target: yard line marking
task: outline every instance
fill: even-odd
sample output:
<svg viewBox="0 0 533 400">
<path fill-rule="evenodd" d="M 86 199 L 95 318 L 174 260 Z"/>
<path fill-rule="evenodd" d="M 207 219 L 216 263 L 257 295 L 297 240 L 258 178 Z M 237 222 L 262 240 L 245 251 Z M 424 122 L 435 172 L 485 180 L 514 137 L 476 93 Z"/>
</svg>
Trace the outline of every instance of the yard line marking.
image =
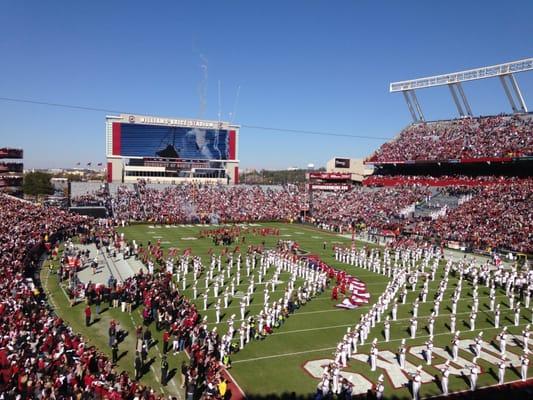
<svg viewBox="0 0 533 400">
<path fill-rule="evenodd" d="M 349 327 L 354 325 L 352 324 L 344 324 L 342 325 L 338 325 L 322 327 L 312 328 L 294 330 L 275 332 L 268 336 L 280 335 L 294 333 L 304 332 L 322 330 L 339 328 L 344 327 Z"/>
<path fill-rule="evenodd" d="M 154 367 L 152 366 L 154 365 L 150 365 L 151 370 L 153 371 L 154 377 L 159 384 L 161 384 L 161 383 L 158 377 Z M 165 390 L 163 389 L 165 388 L 161 387 L 162 390 Z"/>
<path fill-rule="evenodd" d="M 296 316 L 301 315 L 329 312 L 334 312 L 345 311 L 345 309 L 339 308 L 337 309 L 328 310 L 324 310 L 305 312 L 301 312 L 299 313 L 297 312 L 289 315 L 292 317 Z M 215 322 L 211 322 L 213 323 L 207 323 L 207 325 L 219 325 Z M 244 321 L 241 319 L 236 319 L 235 322 Z M 246 318 L 243 320 L 247 320 L 247 318 Z M 221 323 L 218 324 L 222 324 L 222 321 Z"/>
<path fill-rule="evenodd" d="M 284 357 L 294 355 L 304 354 L 323 351 L 329 350 L 336 349 L 336 347 L 328 347 L 330 348 L 325 348 L 303 351 L 291 353 L 286 353 L 267 356 L 258 357 L 247 359 L 233 361 L 233 364 L 260 360 L 267 359 Z M 409 340 L 416 340 L 424 338 L 429 338 L 431 335 L 417 335 L 415 339 L 410 339 L 410 336 L 408 337 L 394 339 L 390 339 L 388 342 L 384 340 L 378 341 L 375 343 L 388 343 L 400 341 L 404 339 Z M 475 332 L 488 330 L 501 329 L 499 328 L 490 327 L 486 328 L 464 331 L 463 330 L 463 334 L 467 334 L 471 332 Z M 432 337 L 448 335 L 450 336 L 454 335 L 451 332 L 435 333 Z M 358 348 L 361 347 L 371 345 L 371 342 L 368 342 L 361 345 L 358 342 Z M 517 325 L 520 326 L 526 326 L 528 323 Z"/>
<path fill-rule="evenodd" d="M 322 327 L 311 328 L 292 330 L 277 332 L 275 332 L 268 336 L 279 335 L 311 331 L 331 329 L 355 326 L 355 324 L 351 323 L 353 324 L 334 325 Z M 406 318 L 400 318 L 395 321 L 391 320 L 391 325 L 397 322 L 406 321 L 412 319 L 408 317 Z M 446 314 L 441 314 L 434 318 L 439 318 L 451 315 L 451 312 Z M 470 314 L 470 312 L 463 312 L 459 313 L 456 313 L 456 315 L 461 315 Z M 377 322 L 377 326 L 382 325 L 384 322 Z M 421 316 L 416 319 L 418 320 L 426 317 Z M 487 314 L 488 313 L 480 309 L 480 312 Z M 494 329 L 494 327 L 490 327 L 489 329 Z M 466 331 L 463 332 L 470 332 L 470 330 Z M 460 320 L 463 321 L 468 321 L 466 320 Z M 416 328 L 419 329 L 424 329 L 422 328 Z M 427 327 L 427 325 L 424 326 Z"/>
<path fill-rule="evenodd" d="M 328 312 L 333 312 L 348 311 L 343 308 L 333 308 L 335 309 L 320 310 L 316 311 L 300 312 L 295 312 L 289 316 L 294 316 L 312 314 Z M 362 310 L 372 308 L 373 304 L 371 305 L 361 306 L 353 310 Z M 478 313 L 483 313 L 490 316 L 492 312 L 488 309 L 483 311 L 480 306 Z M 250 311 L 252 307 L 259 307 L 263 308 L 265 306 L 262 304 L 252 304 L 246 309 Z M 441 313 L 435 318 L 441 318 L 447 316 L 449 316 L 453 313 Z M 411 316 L 406 318 L 400 318 L 395 321 L 391 320 L 390 322 L 392 323 L 400 321 L 410 320 Z M 235 309 L 239 309 L 241 306 L 231 306 L 222 310 Z M 502 315 L 513 310 L 510 309 L 501 309 Z M 429 320 L 430 315 L 424 316 L 419 315 L 416 320 L 420 320 L 426 316 Z M 456 315 L 470 314 L 470 310 L 469 312 L 456 313 Z M 314 302 L 321 300 L 329 300 L 329 298 L 324 299 L 313 299 Z M 405 306 L 412 305 L 409 303 L 404 304 L 397 304 L 400 306 Z M 218 325 L 215 321 L 207 324 L 208 325 Z M 469 299 L 460 299 L 459 302 L 467 301 Z M 208 308 L 208 310 L 201 310 L 204 311 L 215 311 L 211 308 Z M 489 296 L 485 296 L 480 298 L 478 299 L 489 298 Z M 244 321 L 242 319 L 238 319 L 234 322 Z M 498 295 L 497 297 L 507 297 L 504 295 Z M 421 304 L 429 304 L 430 302 L 420 303 Z M 385 316 L 391 312 L 389 310 L 385 315 Z M 225 321 L 221 320 L 220 325 Z M 449 301 L 446 301 L 441 304 L 443 304 Z M 377 324 L 384 322 L 382 321 Z M 355 322 L 353 325 L 355 326 Z"/>
<path fill-rule="evenodd" d="M 329 347 L 325 348 L 296 352 L 279 354 L 267 356 L 258 357 L 254 358 L 233 361 L 233 364 L 247 362 L 260 360 L 274 358 L 284 357 L 302 354 L 305 354 L 314 352 L 318 352 L 337 349 L 335 348 L 337 347 Z"/>
<path fill-rule="evenodd" d="M 63 286 L 59 281 L 58 285 L 61 289 L 64 295 L 69 303 L 70 305 L 70 299 L 67 294 L 63 287 Z"/>
</svg>

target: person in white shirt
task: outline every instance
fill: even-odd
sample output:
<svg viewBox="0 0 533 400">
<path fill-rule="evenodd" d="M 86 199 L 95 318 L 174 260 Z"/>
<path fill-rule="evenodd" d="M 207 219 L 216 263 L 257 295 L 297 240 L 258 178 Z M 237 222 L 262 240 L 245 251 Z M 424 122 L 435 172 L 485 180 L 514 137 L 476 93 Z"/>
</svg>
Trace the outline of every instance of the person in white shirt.
<svg viewBox="0 0 533 400">
<path fill-rule="evenodd" d="M 478 375 L 480 371 L 479 372 L 479 367 L 475 364 L 474 364 L 469 367 L 470 386 L 470 390 L 474 391 L 476 388 Z"/>
<path fill-rule="evenodd" d="M 388 342 L 389 342 L 390 338 L 390 323 L 388 315 L 384 323 L 384 329 L 385 341 Z"/>
<path fill-rule="evenodd" d="M 221 299 L 219 298 L 216 303 L 215 307 L 216 319 L 216 323 L 219 323 L 220 321 L 221 313 L 220 315 L 221 309 Z"/>
<path fill-rule="evenodd" d="M 383 399 L 384 393 L 384 383 L 383 385 L 384 377 L 382 373 L 378 378 L 378 382 L 376 386 L 376 399 L 380 400 Z"/>
<path fill-rule="evenodd" d="M 377 341 L 378 340 L 374 339 L 370 352 L 370 357 L 371 371 L 376 371 L 377 359 L 378 352 L 377 345 Z"/>
<path fill-rule="evenodd" d="M 507 327 L 504 327 L 498 337 L 499 338 L 500 346 L 500 353 L 503 354 L 505 353 L 506 349 L 507 330 Z"/>
<path fill-rule="evenodd" d="M 520 356 L 521 372 L 521 380 L 523 381 L 527 380 L 528 368 L 529 363 L 529 359 L 527 355 L 527 352 L 525 352 Z"/>
<path fill-rule="evenodd" d="M 426 348 L 425 352 L 427 365 L 431 365 L 432 361 L 432 356 L 433 346 L 433 336 L 431 335 L 429 340 L 424 344 L 426 344 Z"/>
<path fill-rule="evenodd" d="M 498 381 L 499 385 L 502 385 L 504 383 L 505 377 L 506 361 L 504 356 L 502 356 L 498 363 Z"/>
<path fill-rule="evenodd" d="M 451 333 L 454 333 L 456 328 L 456 316 L 453 312 L 451 315 L 450 325 L 450 329 Z"/>
<path fill-rule="evenodd" d="M 447 360 L 444 365 L 443 369 L 441 369 L 442 374 L 441 383 L 443 395 L 448 395 L 449 391 L 448 385 L 449 381 L 449 377 L 450 373 L 449 368 L 450 361 L 448 360 Z"/>
<path fill-rule="evenodd" d="M 402 339 L 401 344 L 398 350 L 398 355 L 400 367 L 403 369 L 405 369 L 405 362 L 406 354 L 405 339 Z"/>
<path fill-rule="evenodd" d="M 499 328 L 500 312 L 500 304 L 496 305 L 496 309 L 494 313 L 494 326 L 495 328 Z"/>
<path fill-rule="evenodd" d="M 412 385 L 412 390 L 413 400 L 419 400 L 419 394 L 421 383 L 422 377 L 421 379 L 422 366 L 419 366 L 413 376 Z"/>
<path fill-rule="evenodd" d="M 206 291 L 203 295 L 203 309 L 204 311 L 207 310 L 208 302 L 208 294 Z"/>
<path fill-rule="evenodd" d="M 528 350 L 528 346 L 530 334 L 530 324 L 528 324 L 522 332 L 523 342 L 523 350 L 526 351 Z"/>
<path fill-rule="evenodd" d="M 417 321 L 415 317 L 412 317 L 410 321 L 410 327 L 411 339 L 415 339 L 416 337 Z"/>
<path fill-rule="evenodd" d="M 514 324 L 515 326 L 519 326 L 520 316 L 520 302 L 517 302 L 517 303 L 514 309 Z"/>
</svg>

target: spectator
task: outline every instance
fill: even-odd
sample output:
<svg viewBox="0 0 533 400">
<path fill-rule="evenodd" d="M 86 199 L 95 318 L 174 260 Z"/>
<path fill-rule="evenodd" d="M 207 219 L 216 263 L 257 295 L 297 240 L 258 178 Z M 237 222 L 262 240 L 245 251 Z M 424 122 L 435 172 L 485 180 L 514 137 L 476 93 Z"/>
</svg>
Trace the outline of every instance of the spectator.
<svg viewBox="0 0 533 400">
<path fill-rule="evenodd" d="M 437 161 L 461 159 L 494 158 L 504 158 L 520 156 L 527 156 L 533 154 L 533 117 L 527 115 L 496 116 L 473 118 L 466 118 L 449 121 L 442 121 L 414 124 L 403 130 L 397 138 L 382 145 L 368 161 L 379 163 L 385 163 L 422 160 L 433 160 Z"/>
</svg>

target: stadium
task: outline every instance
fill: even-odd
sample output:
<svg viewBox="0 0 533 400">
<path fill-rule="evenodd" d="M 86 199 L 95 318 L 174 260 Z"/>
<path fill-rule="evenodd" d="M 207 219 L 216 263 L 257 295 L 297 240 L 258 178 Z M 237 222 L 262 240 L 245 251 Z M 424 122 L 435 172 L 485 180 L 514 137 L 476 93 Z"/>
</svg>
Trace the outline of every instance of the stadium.
<svg viewBox="0 0 533 400">
<path fill-rule="evenodd" d="M 333 34 L 325 45 L 316 38 L 294 44 L 300 25 L 290 12 L 275 10 L 275 30 L 266 10 L 259 10 L 269 22 L 266 36 L 280 54 L 265 65 L 248 55 L 271 50 L 253 39 L 241 47 L 224 35 L 237 20 L 245 36 L 256 37 L 247 19 L 218 10 L 216 18 L 224 29 L 210 28 L 208 12 L 202 9 L 202 26 L 231 64 L 217 66 L 224 73 L 237 68 L 241 51 L 246 56 L 242 82 L 264 84 L 254 104 L 245 104 L 242 114 L 260 113 L 256 124 L 236 117 L 240 85 L 227 118 L 223 118 L 221 78 L 218 82 L 218 112 L 206 112 L 206 88 L 211 65 L 193 36 L 193 52 L 200 60 L 201 82 L 190 85 L 186 58 L 171 56 L 193 22 L 180 8 L 179 39 L 165 40 L 176 24 L 150 8 L 156 22 L 131 17 L 129 5 L 113 16 L 112 29 L 125 32 L 121 40 L 91 33 L 90 47 L 78 33 L 84 30 L 84 13 L 78 10 L 66 52 L 70 60 L 78 47 L 90 53 L 69 65 L 32 51 L 49 82 L 35 90 L 54 92 L 61 89 L 46 66 L 49 61 L 73 96 L 104 98 L 89 77 L 93 70 L 104 88 L 116 79 L 114 68 L 121 72 L 116 84 L 126 109 L 144 103 L 140 113 L 36 99 L 2 96 L 2 104 L 14 104 L 15 127 L 29 121 L 34 131 L 30 144 L 13 146 L 15 132 L 1 139 L 0 164 L 0 400 L 181 400 L 518 399 L 533 399 L 533 198 L 533 114 L 528 110 L 522 76 L 532 75 L 533 58 L 502 59 L 500 64 L 461 70 L 476 59 L 446 54 L 446 64 L 461 71 L 381 84 L 390 97 L 404 99 L 411 121 L 403 127 L 392 108 L 386 108 L 363 90 L 350 92 L 366 104 L 354 119 L 367 120 L 388 133 L 378 137 L 378 129 L 350 136 L 335 129 L 345 126 L 330 118 L 327 131 L 315 125 L 318 108 L 305 108 L 321 97 L 341 114 L 350 107 L 327 96 L 342 78 L 342 91 L 350 91 L 333 37 L 343 36 L 345 24 L 328 22 L 327 9 L 315 16 L 312 29 L 320 31 L 319 20 Z M 83 135 L 100 144 L 100 181 L 59 176 L 69 206 L 25 192 L 32 168 L 47 157 L 65 159 L 93 151 L 76 141 Z M 306 168 L 301 181 L 250 185 L 239 179 L 246 161 L 264 156 L 294 166 L 310 153 L 311 137 L 322 139 L 319 151 L 329 159 L 324 168 Z M 485 89 L 499 110 L 483 116 L 473 112 L 465 86 Z M 173 93 L 178 82 L 184 105 L 195 91 L 200 98 L 200 111 L 173 117 Z M 423 71 L 430 66 L 402 48 L 393 73 L 417 66 Z M 443 96 L 458 113 L 432 121 L 425 105 L 445 111 Z M 328 72 L 327 86 L 309 72 L 326 59 Z M 62 136 L 52 136 L 45 125 L 57 120 L 65 129 Z M 267 99 L 290 109 L 285 116 L 266 109 Z M 90 114 L 101 130 L 88 134 L 82 116 Z M 328 154 L 333 142 L 357 139 L 353 147 L 336 146 L 340 154 Z M 295 86 L 281 93 L 282 84 L 303 77 L 306 88 Z M 372 147 L 359 159 L 354 150 L 370 137 Z M 289 66 L 301 58 L 310 64 L 291 75 Z M 281 127 L 289 121 L 308 118 L 309 125 Z M 276 131 L 285 133 L 278 145 L 267 147 Z M 91 53 L 91 47 L 110 41 L 106 51 Z M 111 14 L 106 7 L 94 15 L 105 20 Z M 71 23 L 65 10 L 57 27 Z M 311 42 L 313 62 L 302 55 Z M 165 57 L 159 66 L 155 55 L 161 47 Z M 28 106 L 55 111 L 29 113 Z M 289 134 L 307 135 L 303 140 L 288 140 Z M 378 118 L 371 119 L 369 108 L 379 108 Z M 276 40 L 286 21 L 291 29 Z M 38 9 L 39 20 L 52 18 Z M 357 79 L 372 80 L 366 71 Z M 78 80 L 87 85 L 79 94 Z M 46 140 L 58 151 L 50 153 Z M 278 128 L 268 125 L 279 118 Z"/>
<path fill-rule="evenodd" d="M 413 114 L 413 123 L 367 158 L 366 163 L 374 165 L 374 174 L 353 186 L 348 173 L 328 172 L 309 173 L 307 186 L 268 187 L 238 185 L 237 126 L 208 122 L 127 115 L 106 118 L 108 182 L 97 189 L 82 183 L 73 188 L 71 202 L 77 207 L 105 207 L 107 217 L 96 218 L 39 206 L 2 196 L 2 231 L 14 225 L 24 227 L 3 244 L 3 341 L 0 353 L 3 392 L 14 395 L 34 388 L 37 373 L 45 380 L 45 393 L 61 397 L 91 392 L 99 398 L 129 398 L 146 390 L 180 398 L 219 398 L 223 389 L 225 398 L 320 398 L 327 397 L 428 398 L 449 395 L 453 398 L 502 398 L 512 392 L 523 398 L 530 396 L 533 372 L 528 369 L 532 312 L 530 301 L 533 285 L 529 258 L 533 252 L 532 203 L 533 120 L 523 105 L 515 114 L 481 117 L 461 114 L 459 119 L 427 122 Z M 203 129 L 204 149 L 196 136 L 188 147 L 187 129 Z M 533 59 L 520 62 L 524 70 L 533 69 Z M 350 160 L 336 159 L 336 167 L 347 168 Z M 414 110 L 412 89 L 408 89 L 408 107 Z M 401 85 L 418 87 L 416 82 Z M 216 146 L 211 141 L 223 137 Z"/>
</svg>

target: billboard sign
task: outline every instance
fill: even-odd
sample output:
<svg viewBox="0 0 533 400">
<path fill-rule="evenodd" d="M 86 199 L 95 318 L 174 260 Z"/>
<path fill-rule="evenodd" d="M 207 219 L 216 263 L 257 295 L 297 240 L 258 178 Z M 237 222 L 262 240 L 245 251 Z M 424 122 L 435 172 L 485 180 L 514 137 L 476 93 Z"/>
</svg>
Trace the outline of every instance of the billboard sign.
<svg viewBox="0 0 533 400">
<path fill-rule="evenodd" d="M 313 183 L 309 184 L 309 189 L 312 190 L 335 191 L 346 191 L 350 189 L 350 185 L 348 184 L 323 183 Z"/>
<path fill-rule="evenodd" d="M 333 180 L 350 180 L 351 178 L 351 174 L 347 173 L 338 173 L 318 172 L 313 172 L 309 173 L 309 179 Z"/>
</svg>

